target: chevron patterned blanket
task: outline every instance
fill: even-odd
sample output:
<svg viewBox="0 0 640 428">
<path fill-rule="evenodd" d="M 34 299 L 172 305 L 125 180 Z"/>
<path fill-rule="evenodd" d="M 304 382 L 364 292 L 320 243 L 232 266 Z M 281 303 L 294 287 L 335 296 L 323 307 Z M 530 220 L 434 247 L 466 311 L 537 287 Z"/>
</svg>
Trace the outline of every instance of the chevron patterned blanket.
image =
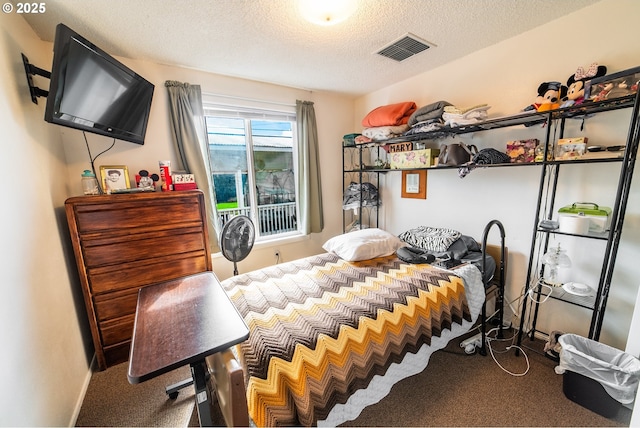
<svg viewBox="0 0 640 428">
<path fill-rule="evenodd" d="M 345 402 L 350 395 L 367 385 L 375 375 L 382 375 L 392 363 L 401 361 L 408 352 L 413 353 L 454 324 L 471 321 L 464 280 L 448 271 L 425 265 L 406 264 L 393 255 L 359 262 L 348 262 L 327 253 L 269 267 L 225 280 L 222 284 L 250 328 L 250 338 L 236 348 L 244 368 L 249 413 L 256 426 L 313 425 L 325 418 L 335 404 Z"/>
</svg>

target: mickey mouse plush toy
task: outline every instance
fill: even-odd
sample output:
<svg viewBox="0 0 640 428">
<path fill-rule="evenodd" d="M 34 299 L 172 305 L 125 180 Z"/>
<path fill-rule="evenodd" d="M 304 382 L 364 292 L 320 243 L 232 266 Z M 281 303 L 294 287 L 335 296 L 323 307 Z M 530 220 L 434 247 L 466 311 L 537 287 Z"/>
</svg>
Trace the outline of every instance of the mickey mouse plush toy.
<svg viewBox="0 0 640 428">
<path fill-rule="evenodd" d="M 563 102 L 561 107 L 568 107 L 568 106 L 581 104 L 584 100 L 585 96 L 585 88 L 586 82 L 596 77 L 600 77 L 606 75 L 607 69 L 605 66 L 600 66 L 596 63 L 592 63 L 586 71 L 583 67 L 579 67 L 574 74 L 569 77 L 567 81 L 568 90 L 566 95 L 562 100 Z"/>
<path fill-rule="evenodd" d="M 539 85 L 537 92 L 538 94 L 534 103 L 524 108 L 523 111 L 529 111 L 533 110 L 540 111 L 545 111 L 555 109 L 559 107 L 559 100 L 567 95 L 567 87 L 556 81 L 552 81 L 550 82 L 544 82 Z"/>
</svg>

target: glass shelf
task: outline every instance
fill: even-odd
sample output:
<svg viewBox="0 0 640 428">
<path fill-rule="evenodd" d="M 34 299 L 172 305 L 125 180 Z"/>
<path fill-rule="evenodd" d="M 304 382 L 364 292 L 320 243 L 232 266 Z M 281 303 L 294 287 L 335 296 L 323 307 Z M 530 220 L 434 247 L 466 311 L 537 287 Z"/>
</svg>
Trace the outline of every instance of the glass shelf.
<svg viewBox="0 0 640 428">
<path fill-rule="evenodd" d="M 591 310 L 595 308 L 596 291 L 594 290 L 593 296 L 581 296 L 570 293 L 560 286 L 551 286 L 538 282 L 538 285 L 530 291 L 536 296 L 540 297 L 535 299 L 541 303 L 547 298 L 558 300 Z"/>
<path fill-rule="evenodd" d="M 577 234 L 568 232 L 564 232 L 557 230 L 551 230 L 542 228 L 538 228 L 537 231 L 540 232 L 553 234 L 569 236 L 585 238 L 591 239 L 608 240 L 609 236 L 609 231 L 603 232 L 590 232 L 587 234 Z"/>
</svg>

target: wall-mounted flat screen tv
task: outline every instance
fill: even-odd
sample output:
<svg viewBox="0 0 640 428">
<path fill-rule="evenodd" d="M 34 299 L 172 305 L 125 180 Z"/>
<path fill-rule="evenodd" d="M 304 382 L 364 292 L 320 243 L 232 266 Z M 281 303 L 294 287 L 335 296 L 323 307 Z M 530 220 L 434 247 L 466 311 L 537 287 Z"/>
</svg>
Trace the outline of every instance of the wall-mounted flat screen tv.
<svg viewBox="0 0 640 428">
<path fill-rule="evenodd" d="M 62 23 L 57 25 L 54 46 L 54 54 L 50 85 L 45 112 L 45 121 L 138 144 L 144 144 L 154 87 L 155 86 Z"/>
</svg>

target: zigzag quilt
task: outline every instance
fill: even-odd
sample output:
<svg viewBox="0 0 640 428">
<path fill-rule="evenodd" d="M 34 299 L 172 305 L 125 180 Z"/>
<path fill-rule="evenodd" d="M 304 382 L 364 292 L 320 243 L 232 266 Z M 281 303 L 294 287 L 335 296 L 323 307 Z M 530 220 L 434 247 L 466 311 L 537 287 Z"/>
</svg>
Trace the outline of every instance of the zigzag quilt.
<svg viewBox="0 0 640 428">
<path fill-rule="evenodd" d="M 226 280 L 222 284 L 250 328 L 250 338 L 238 347 L 239 358 L 244 367 L 249 413 L 256 426 L 313 425 L 325 418 L 336 404 L 343 403 L 358 389 L 366 387 L 375 375 L 382 375 L 392 363 L 401 361 L 408 352 L 414 353 L 424 344 L 429 345 L 433 337 L 440 336 L 442 331 L 471 318 L 463 279 L 447 271 L 426 265 L 407 264 L 392 256 L 357 262 L 347 262 L 330 253 L 326 253 L 240 275 Z"/>
</svg>

